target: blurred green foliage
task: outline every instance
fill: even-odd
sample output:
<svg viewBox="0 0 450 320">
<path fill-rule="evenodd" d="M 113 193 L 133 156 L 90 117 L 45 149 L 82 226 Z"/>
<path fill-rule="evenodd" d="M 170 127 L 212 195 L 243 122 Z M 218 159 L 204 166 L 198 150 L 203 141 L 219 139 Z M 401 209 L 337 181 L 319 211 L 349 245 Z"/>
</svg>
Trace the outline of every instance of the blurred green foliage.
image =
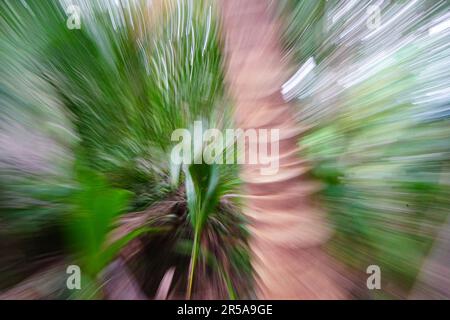
<svg viewBox="0 0 450 320">
<path fill-rule="evenodd" d="M 8 159 L 16 147 L 12 145 L 1 160 L 9 165 L 1 167 L 0 178 L 2 182 L 0 223 L 5 225 L 0 231 L 13 230 L 15 235 L 41 231 L 44 225 L 57 226 L 63 225 L 67 235 L 69 252 L 87 272 L 94 288 L 96 276 L 129 240 L 153 229 L 137 229 L 114 243 L 107 245 L 107 237 L 122 213 L 146 209 L 155 204 L 169 202 L 175 193 L 187 199 L 177 199 L 181 208 L 188 204 L 179 219 L 191 220 L 192 224 L 180 223 L 172 218 L 176 212 L 168 212 L 165 220 L 176 222 L 172 236 L 178 242 L 191 243 L 194 261 L 206 259 L 207 248 L 200 248 L 200 239 L 204 229 L 221 241 L 222 251 L 246 250 L 244 221 L 240 219 L 238 207 L 220 204 L 220 197 L 238 187 L 237 166 L 202 166 L 202 170 L 194 166 L 183 172 L 181 166 L 170 165 L 171 135 L 176 128 L 190 128 L 195 120 L 200 120 L 214 127 L 232 127 L 229 107 L 223 92 L 222 52 L 218 39 L 218 27 L 214 1 L 176 2 L 172 1 L 157 3 L 119 1 L 117 6 L 104 1 L 76 1 L 81 9 L 81 29 L 67 29 L 63 2 L 51 1 L 6 2 L 0 9 L 1 44 L 0 49 L 2 79 L 0 86 L 0 100 L 5 104 L 0 113 L 0 129 L 20 144 L 15 130 L 6 124 L 13 123 L 25 130 L 23 141 L 33 143 L 36 132 L 43 138 L 48 150 L 36 150 L 32 157 L 42 158 L 43 168 L 31 166 L 35 161 L 21 163 L 21 153 L 16 158 Z M 239 282 L 235 279 L 250 268 L 239 268 L 249 262 L 245 256 L 234 255 L 232 266 L 213 269 L 227 288 Z M 211 183 L 205 184 L 203 172 L 213 172 Z M 216 257 L 220 265 L 227 256 Z"/>
<path fill-rule="evenodd" d="M 313 168 L 313 174 L 326 184 L 320 196 L 335 227 L 335 234 L 328 247 L 333 254 L 362 274 L 368 265 L 378 264 L 381 268 L 386 289 L 385 294 L 404 297 L 413 284 L 441 225 L 448 215 L 450 190 L 448 177 L 450 154 L 450 118 L 445 110 L 449 100 L 431 96 L 449 85 L 450 75 L 446 68 L 450 48 L 443 37 L 432 37 L 423 26 L 445 12 L 445 6 L 429 10 L 436 3 L 428 1 L 421 2 L 412 7 L 421 17 L 420 23 L 409 19 L 405 22 L 398 21 L 398 31 L 391 30 L 381 33 L 379 38 L 365 39 L 365 3 L 352 2 L 351 10 L 340 18 L 335 18 L 350 2 L 337 3 L 322 1 L 285 1 L 280 6 L 279 11 L 285 26 L 283 36 L 285 48 L 294 62 L 301 65 L 310 57 L 314 57 L 317 66 L 303 81 L 297 99 L 299 121 L 312 127 L 299 141 Z M 386 22 L 385 12 L 403 9 L 401 2 L 382 5 L 381 22 Z"/>
</svg>

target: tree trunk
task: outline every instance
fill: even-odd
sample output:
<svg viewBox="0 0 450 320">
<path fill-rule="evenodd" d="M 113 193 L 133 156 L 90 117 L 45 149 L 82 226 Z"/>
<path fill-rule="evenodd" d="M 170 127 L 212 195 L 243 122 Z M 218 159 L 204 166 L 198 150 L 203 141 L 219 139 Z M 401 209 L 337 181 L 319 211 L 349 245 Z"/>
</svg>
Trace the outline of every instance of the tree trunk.
<svg viewBox="0 0 450 320">
<path fill-rule="evenodd" d="M 320 186 L 307 178 L 308 166 L 299 154 L 298 138 L 303 129 L 295 120 L 291 106 L 283 101 L 280 91 L 282 83 L 287 80 L 287 69 L 282 60 L 281 47 L 278 40 L 278 26 L 270 10 L 270 1 L 262 0 L 222 0 L 221 6 L 226 62 L 226 79 L 230 95 L 234 98 L 236 127 L 243 129 L 280 129 L 279 150 L 279 172 L 273 175 L 262 175 L 259 169 L 265 165 L 244 165 L 241 174 L 245 187 L 245 200 L 244 213 L 250 220 L 252 260 L 255 272 L 257 296 L 262 299 L 338 299 L 347 297 L 347 292 L 343 287 L 344 281 L 331 258 L 324 253 L 320 246 L 328 239 L 330 232 L 323 212 L 313 202 L 312 195 Z"/>
</svg>

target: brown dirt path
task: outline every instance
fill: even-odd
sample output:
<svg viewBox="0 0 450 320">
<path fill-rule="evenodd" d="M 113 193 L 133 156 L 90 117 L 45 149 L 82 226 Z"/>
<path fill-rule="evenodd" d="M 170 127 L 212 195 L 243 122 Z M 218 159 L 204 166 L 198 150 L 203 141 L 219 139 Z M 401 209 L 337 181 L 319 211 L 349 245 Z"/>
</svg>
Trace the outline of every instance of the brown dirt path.
<svg viewBox="0 0 450 320">
<path fill-rule="evenodd" d="M 234 99 L 236 124 L 238 128 L 280 128 L 279 153 L 279 170 L 277 174 L 268 176 L 261 175 L 259 165 L 244 165 L 241 176 L 245 183 L 246 199 L 244 213 L 250 218 L 251 246 L 256 277 L 258 299 L 341 299 L 349 297 L 344 284 L 349 283 L 341 274 L 332 259 L 325 254 L 321 247 L 331 235 L 324 214 L 312 200 L 312 194 L 320 189 L 320 185 L 307 178 L 308 165 L 299 155 L 298 137 L 304 129 L 295 121 L 291 106 L 283 101 L 280 92 L 281 86 L 287 79 L 287 68 L 282 60 L 282 53 L 278 37 L 279 32 L 277 23 L 270 12 L 270 1 L 262 0 L 221 0 L 221 6 L 226 64 L 226 76 L 229 92 Z"/>
</svg>

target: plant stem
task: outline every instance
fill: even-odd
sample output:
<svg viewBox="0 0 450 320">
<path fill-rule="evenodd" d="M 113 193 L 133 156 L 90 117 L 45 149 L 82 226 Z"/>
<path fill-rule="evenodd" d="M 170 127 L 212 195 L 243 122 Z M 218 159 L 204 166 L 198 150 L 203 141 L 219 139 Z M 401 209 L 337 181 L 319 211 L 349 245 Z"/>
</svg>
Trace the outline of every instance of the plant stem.
<svg viewBox="0 0 450 320">
<path fill-rule="evenodd" d="M 197 260 L 199 251 L 200 241 L 200 230 L 196 229 L 195 231 L 194 240 L 192 251 L 190 264 L 188 278 L 188 283 L 187 294 L 186 298 L 190 300 L 191 299 L 193 282 L 194 274 Z"/>
</svg>

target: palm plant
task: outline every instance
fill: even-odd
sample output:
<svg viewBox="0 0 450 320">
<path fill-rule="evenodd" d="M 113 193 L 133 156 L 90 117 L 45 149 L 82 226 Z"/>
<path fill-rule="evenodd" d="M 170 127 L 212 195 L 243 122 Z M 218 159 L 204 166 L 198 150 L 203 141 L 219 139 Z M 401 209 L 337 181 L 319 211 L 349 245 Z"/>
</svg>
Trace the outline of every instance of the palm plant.
<svg viewBox="0 0 450 320">
<path fill-rule="evenodd" d="M 227 104 L 223 91 L 220 49 L 214 3 L 207 1 L 177 5 L 172 1 L 148 3 L 144 2 L 121 1 L 114 5 L 107 1 L 75 1 L 81 10 L 81 30 L 66 28 L 65 1 L 9 3 L 1 9 L 2 25 L 2 46 L 5 56 L 11 54 L 12 48 L 24 48 L 24 56 L 8 56 L 19 70 L 27 70 L 48 91 L 36 93 L 53 99 L 61 110 L 58 126 L 64 126 L 63 121 L 72 123 L 72 133 L 62 142 L 71 156 L 66 167 L 58 167 L 65 175 L 67 194 L 59 198 L 50 195 L 45 198 L 21 191 L 28 197 L 38 197 L 39 207 L 55 206 L 62 217 L 48 213 L 46 225 L 64 225 L 70 236 L 68 246 L 91 278 L 95 278 L 116 255 L 119 250 L 135 237 L 140 237 L 145 244 L 140 255 L 131 257 L 128 261 L 137 278 L 141 277 L 139 262 L 150 268 L 168 269 L 174 266 L 144 259 L 146 252 L 163 238 L 161 250 L 176 257 L 177 270 L 172 288 L 175 296 L 185 291 L 190 298 L 195 291 L 194 274 L 197 269 L 219 288 L 216 294 L 221 297 L 247 295 L 250 287 L 240 280 L 250 283 L 246 257 L 246 233 L 237 206 L 222 196 L 237 190 L 237 167 L 191 166 L 184 170 L 169 160 L 173 143 L 170 139 L 172 131 L 178 128 L 189 128 L 196 119 L 215 126 L 230 126 L 231 120 L 227 115 Z M 161 278 L 149 276 L 145 279 L 144 292 L 150 297 Z M 24 93 L 13 91 L 8 84 L 2 84 L 2 91 L 13 98 L 28 101 Z M 178 272 L 185 269 L 185 245 L 190 248 L 190 271 Z M 2 115 L 5 120 L 9 112 L 15 120 L 15 104 L 11 103 Z M 108 246 L 110 234 L 118 224 L 119 230 L 113 236 L 121 239 Z M 27 114 L 43 109 L 44 101 L 23 112 Z M 152 237 L 148 235 L 159 228 L 171 231 Z M 83 154 L 83 168 L 79 170 L 73 164 Z M 142 220 L 136 225 L 126 225 L 137 215 Z M 62 143 L 53 137 L 49 143 L 57 146 Z M 140 212 L 121 216 L 125 209 Z M 24 210 L 24 216 L 34 217 L 31 210 Z M 61 190 L 57 184 L 50 182 L 53 190 Z M 203 295 L 200 283 L 195 294 Z M 24 79 L 19 72 L 14 78 Z M 231 256 L 232 262 L 223 262 Z M 133 192 L 128 195 L 121 189 Z M 3 70 L 9 68 L 2 63 Z"/>
</svg>

